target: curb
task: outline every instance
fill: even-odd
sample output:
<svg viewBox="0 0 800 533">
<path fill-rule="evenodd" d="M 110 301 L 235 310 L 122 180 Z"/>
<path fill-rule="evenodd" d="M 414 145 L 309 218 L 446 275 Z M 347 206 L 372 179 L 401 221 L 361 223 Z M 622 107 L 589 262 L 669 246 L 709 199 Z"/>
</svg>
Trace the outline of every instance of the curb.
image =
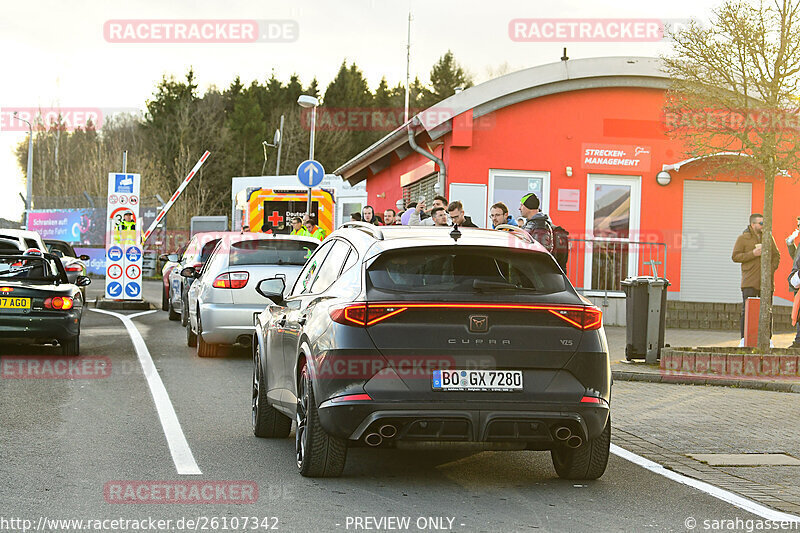
<svg viewBox="0 0 800 533">
<path fill-rule="evenodd" d="M 647 372 L 612 371 L 613 379 L 621 381 L 633 381 L 659 383 L 702 385 L 731 387 L 793 393 L 800 393 L 800 382 L 784 382 L 753 380 L 742 379 L 708 378 L 689 375 L 665 375 Z"/>
</svg>

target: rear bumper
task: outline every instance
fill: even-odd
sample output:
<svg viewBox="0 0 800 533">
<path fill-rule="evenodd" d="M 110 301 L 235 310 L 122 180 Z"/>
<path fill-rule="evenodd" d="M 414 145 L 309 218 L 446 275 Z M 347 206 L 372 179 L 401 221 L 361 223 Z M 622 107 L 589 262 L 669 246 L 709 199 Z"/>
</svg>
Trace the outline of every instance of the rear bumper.
<svg viewBox="0 0 800 533">
<path fill-rule="evenodd" d="M 79 334 L 80 326 L 81 308 L 65 312 L 36 312 L 24 315 L 10 314 L 0 314 L 0 338 L 7 339 L 33 340 L 38 339 L 55 339 L 60 340 L 70 338 Z"/>
<path fill-rule="evenodd" d="M 259 314 L 265 309 L 265 305 L 260 306 L 228 304 L 202 304 L 200 308 L 202 326 L 203 332 L 202 336 L 204 341 L 213 344 L 235 344 L 239 335 L 251 335 L 255 332 L 253 316 Z"/>
<path fill-rule="evenodd" d="M 524 442 L 536 448 L 547 449 L 557 444 L 555 429 L 564 426 L 568 427 L 573 435 L 577 435 L 584 439 L 591 439 L 600 435 L 609 417 L 609 408 L 607 404 L 581 404 L 577 402 L 568 404 L 531 403 L 527 404 L 492 403 L 473 405 L 456 402 L 426 403 L 360 401 L 336 403 L 325 401 L 319 407 L 319 418 L 324 429 L 330 434 L 353 441 L 360 441 L 369 434 L 378 433 L 383 426 L 392 426 L 397 433 L 383 442 L 401 441 L 478 442 Z"/>
</svg>

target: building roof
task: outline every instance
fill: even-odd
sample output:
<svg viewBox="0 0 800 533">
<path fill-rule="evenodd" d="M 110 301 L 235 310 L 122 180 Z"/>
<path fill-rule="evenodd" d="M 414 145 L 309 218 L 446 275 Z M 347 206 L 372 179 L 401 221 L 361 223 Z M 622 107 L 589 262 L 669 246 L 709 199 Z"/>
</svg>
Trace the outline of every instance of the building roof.
<svg viewBox="0 0 800 533">
<path fill-rule="evenodd" d="M 422 126 L 415 128 L 415 136 L 426 131 L 432 140 L 437 139 L 452 130 L 452 118 L 469 110 L 473 110 L 473 119 L 517 103 L 543 96 L 576 90 L 613 87 L 627 87 L 667 89 L 669 85 L 669 78 L 659 58 L 641 57 L 600 57 L 562 61 L 533 67 L 508 74 L 472 87 L 445 99 L 417 115 Z M 408 145 L 407 130 L 413 118 L 352 158 L 333 172 L 352 184 L 362 181 L 368 177 L 370 169 L 373 174 L 390 165 L 392 152 L 396 152 L 401 159 L 413 152 Z"/>
</svg>

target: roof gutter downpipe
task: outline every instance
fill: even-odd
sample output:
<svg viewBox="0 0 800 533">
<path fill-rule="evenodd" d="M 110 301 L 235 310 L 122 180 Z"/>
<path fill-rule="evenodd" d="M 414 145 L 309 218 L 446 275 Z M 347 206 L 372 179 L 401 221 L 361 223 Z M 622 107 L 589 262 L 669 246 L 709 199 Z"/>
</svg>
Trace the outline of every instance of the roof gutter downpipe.
<svg viewBox="0 0 800 533">
<path fill-rule="evenodd" d="M 413 150 L 429 159 L 439 166 L 438 181 L 439 194 L 445 196 L 446 171 L 446 166 L 443 160 L 437 157 L 430 152 L 418 146 L 415 140 L 414 128 L 422 123 L 416 115 L 411 121 L 408 127 L 408 133 L 409 145 Z"/>
</svg>

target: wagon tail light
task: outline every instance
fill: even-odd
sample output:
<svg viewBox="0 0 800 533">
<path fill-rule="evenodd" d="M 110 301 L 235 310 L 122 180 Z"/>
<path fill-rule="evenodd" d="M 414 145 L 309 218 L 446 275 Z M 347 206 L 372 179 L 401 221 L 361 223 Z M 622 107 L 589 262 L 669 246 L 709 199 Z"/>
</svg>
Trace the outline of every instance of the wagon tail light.
<svg viewBox="0 0 800 533">
<path fill-rule="evenodd" d="M 331 319 L 338 323 L 346 325 L 364 327 L 373 325 L 405 311 L 409 308 L 398 305 L 371 305 L 362 303 L 332 309 L 330 313 Z"/>
<path fill-rule="evenodd" d="M 334 308 L 329 312 L 332 320 L 340 324 L 363 327 L 371 326 L 411 309 L 432 309 L 455 310 L 461 309 L 473 311 L 526 311 L 551 313 L 571 326 L 581 330 L 598 330 L 602 325 L 602 311 L 598 308 L 590 306 L 574 306 L 523 304 L 450 303 L 436 304 L 401 302 L 396 303 L 380 304 L 361 303 Z"/>
<path fill-rule="evenodd" d="M 213 288 L 236 289 L 240 289 L 246 286 L 250 275 L 246 272 L 230 272 L 218 275 L 212 284 Z"/>
<path fill-rule="evenodd" d="M 74 305 L 73 298 L 66 296 L 62 297 L 53 297 L 45 299 L 44 303 L 44 307 L 49 309 L 62 310 L 68 310 L 73 308 Z"/>
</svg>

